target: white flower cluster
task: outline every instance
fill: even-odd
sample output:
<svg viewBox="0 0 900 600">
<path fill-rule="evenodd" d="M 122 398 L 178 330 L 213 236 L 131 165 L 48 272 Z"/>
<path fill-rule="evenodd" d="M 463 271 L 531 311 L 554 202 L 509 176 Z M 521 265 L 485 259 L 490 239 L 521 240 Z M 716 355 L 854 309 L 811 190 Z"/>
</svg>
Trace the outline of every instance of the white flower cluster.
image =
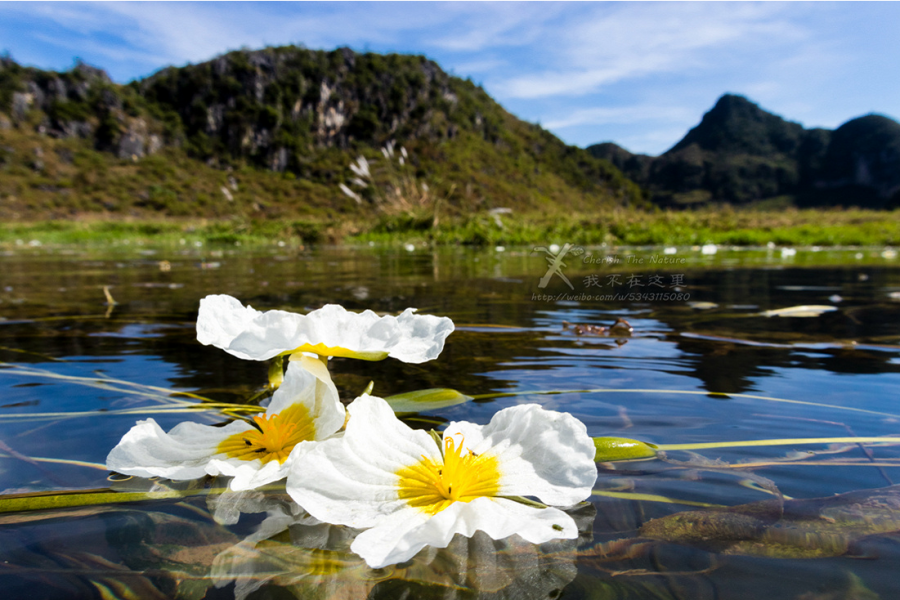
<svg viewBox="0 0 900 600">
<path fill-rule="evenodd" d="M 452 421 L 440 435 L 412 429 L 398 419 L 386 401 L 363 393 L 344 409 L 326 366 L 329 355 L 376 361 L 390 356 L 414 364 L 437 358 L 454 327 L 450 318 L 418 315 L 410 308 L 398 316 L 381 317 L 370 311 L 357 314 L 332 304 L 303 316 L 283 311 L 259 312 L 229 296 L 219 295 L 202 299 L 197 324 L 198 340 L 247 360 L 264 360 L 278 356 L 290 356 L 289 366 L 265 413 L 250 421 L 236 420 L 220 428 L 184 421 L 166 434 L 153 419 L 139 421 L 109 454 L 106 465 L 113 471 L 137 476 L 193 479 L 208 475 L 231 475 L 231 490 L 248 490 L 286 478 L 286 491 L 306 512 L 322 522 L 362 529 L 350 547 L 374 569 L 408 560 L 426 546 L 445 548 L 456 534 L 472 537 L 479 530 L 498 540 L 516 534 L 533 544 L 578 537 L 576 524 L 567 512 L 523 498 L 535 497 L 547 505 L 569 507 L 589 497 L 595 480 L 594 445 L 583 423 L 566 413 L 548 411 L 535 404 L 515 406 L 498 411 L 487 426 Z"/>
</svg>

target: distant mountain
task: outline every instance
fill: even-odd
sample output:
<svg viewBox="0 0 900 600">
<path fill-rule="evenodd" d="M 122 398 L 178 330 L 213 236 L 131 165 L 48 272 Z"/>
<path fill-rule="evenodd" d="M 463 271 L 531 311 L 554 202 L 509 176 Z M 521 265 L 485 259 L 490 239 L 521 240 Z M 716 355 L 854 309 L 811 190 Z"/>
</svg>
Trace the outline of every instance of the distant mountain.
<svg viewBox="0 0 900 600">
<path fill-rule="evenodd" d="M 340 192 L 337 184 L 351 181 L 350 161 L 362 154 L 377 162 L 382 146 L 392 141 L 407 148 L 417 179 L 443 199 L 442 210 L 469 212 L 498 207 L 535 211 L 569 206 L 585 210 L 644 202 L 641 190 L 609 163 L 580 148 L 567 145 L 541 127 L 515 118 L 472 82 L 448 75 L 435 63 L 421 56 L 361 54 L 345 48 L 327 52 L 291 46 L 231 52 L 200 64 L 168 68 L 124 86 L 113 83 L 102 70 L 79 63 L 70 71 L 57 73 L 22 66 L 7 57 L 0 59 L 0 160 L 0 195 L 17 199 L 0 203 L 0 210 L 22 215 L 47 207 L 63 210 L 156 211 L 178 214 L 224 214 L 231 208 L 219 187 L 239 188 L 214 171 L 259 179 L 265 173 L 279 182 L 279 192 L 246 199 L 253 206 L 281 206 L 270 214 L 302 213 L 313 205 L 340 211 L 367 210 Z M 191 186 L 165 171 L 161 160 L 187 177 L 206 177 L 209 181 Z M 101 173 L 115 176 L 116 185 L 98 183 Z"/>
<path fill-rule="evenodd" d="M 835 130 L 808 129 L 763 110 L 742 96 L 724 95 L 693 129 L 678 143 L 659 157 L 633 154 L 612 143 L 597 144 L 587 148 L 594 156 L 608 160 L 634 181 L 647 188 L 654 203 L 665 206 L 687 206 L 714 202 L 740 205 L 783 206 L 793 204 L 804 206 L 852 205 L 871 208 L 900 208 L 900 124 L 885 116 L 869 115 L 851 120 Z"/>
</svg>

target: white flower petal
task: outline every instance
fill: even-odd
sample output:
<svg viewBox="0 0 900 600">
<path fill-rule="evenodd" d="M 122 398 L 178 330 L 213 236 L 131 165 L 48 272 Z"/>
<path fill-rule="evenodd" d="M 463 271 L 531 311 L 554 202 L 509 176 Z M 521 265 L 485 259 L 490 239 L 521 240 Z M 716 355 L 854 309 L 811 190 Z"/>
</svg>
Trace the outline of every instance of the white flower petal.
<svg viewBox="0 0 900 600">
<path fill-rule="evenodd" d="M 243 332 L 247 325 L 262 313 L 249 306 L 245 307 L 237 299 L 227 295 L 210 295 L 200 300 L 200 308 L 196 325 L 198 341 L 205 345 L 214 345 L 218 347 L 222 344 L 226 345 L 232 340 Z"/>
<path fill-rule="evenodd" d="M 536 509 L 510 500 L 482 497 L 469 502 L 456 502 L 430 518 L 424 513 L 412 508 L 403 509 L 385 518 L 377 525 L 359 534 L 351 546 L 351 550 L 361 556 L 371 568 L 380 568 L 408 560 L 426 546 L 446 548 L 455 534 L 461 534 L 470 537 L 479 529 L 494 539 L 502 539 L 515 534 L 532 543 L 541 543 L 554 539 L 573 539 L 578 537 L 577 527 L 573 519 L 564 512 L 555 508 Z"/>
<path fill-rule="evenodd" d="M 156 476 L 182 480 L 199 478 L 207 474 L 207 464 L 221 442 L 229 436 L 252 429 L 248 422 L 236 421 L 222 427 L 214 427 L 191 422 L 183 422 L 174 427 L 169 433 L 165 433 L 152 418 L 137 423 L 110 452 L 107 458 L 107 468 L 116 472 L 144 477 Z"/>
<path fill-rule="evenodd" d="M 205 471 L 211 475 L 222 475 L 234 478 L 229 485 L 230 490 L 239 491 L 254 489 L 287 477 L 295 453 L 300 454 L 312 447 L 311 442 L 300 442 L 294 448 L 283 464 L 275 459 L 264 464 L 259 460 L 250 461 L 227 457 L 221 454 L 209 460 Z"/>
<path fill-rule="evenodd" d="M 264 512 L 269 509 L 270 500 L 262 491 L 250 490 L 238 492 L 227 490 L 220 494 L 208 494 L 207 499 L 207 506 L 215 521 L 220 524 L 227 525 L 237 524 L 242 513 L 255 513 Z"/>
<path fill-rule="evenodd" d="M 252 489 L 286 477 L 292 462 L 316 446 L 314 441 L 303 441 L 295 445 L 284 462 L 241 459 L 220 450 L 220 444 L 233 435 L 256 429 L 246 421 L 235 421 L 223 427 L 213 427 L 190 422 L 181 423 L 166 434 L 153 419 L 140 422 L 128 432 L 108 456 L 107 465 L 111 470 L 144 477 L 159 476 L 174 479 L 193 479 L 208 475 L 223 475 L 233 477 L 229 487 L 234 491 Z M 282 414 L 291 406 L 303 405 L 314 424 L 314 440 L 321 440 L 332 436 L 344 425 L 345 411 L 325 365 L 318 360 L 304 357 L 289 364 L 282 386 L 276 391 L 266 412 L 267 416 Z"/>
<path fill-rule="evenodd" d="M 291 405 L 300 404 L 306 407 L 309 415 L 315 423 L 315 441 L 327 439 L 343 427 L 346 413 L 345 409 L 339 398 L 338 392 L 325 365 L 317 359 L 304 356 L 289 362 L 284 379 L 280 387 L 276 390 L 266 411 L 268 415 L 277 414 L 283 411 Z"/>
<path fill-rule="evenodd" d="M 499 495 L 537 496 L 544 503 L 560 506 L 571 506 L 589 497 L 597 476 L 596 465 L 593 460 L 595 447 L 582 422 L 567 413 L 546 410 L 535 404 L 508 407 L 496 413 L 489 424 L 482 427 L 468 422 L 450 423 L 443 433 L 456 439 L 461 435 L 467 448 L 478 454 L 488 452 L 497 457 L 501 474 Z"/>
<path fill-rule="evenodd" d="M 229 296 L 213 295 L 201 300 L 197 324 L 198 341 L 206 345 L 214 345 L 242 359 L 265 360 L 280 354 L 299 351 L 308 351 L 330 356 L 344 356 L 369 360 L 379 360 L 389 356 L 411 363 L 420 363 L 436 358 L 443 349 L 444 341 L 455 327 L 449 318 L 415 314 L 415 309 L 409 308 L 398 316 L 379 316 L 370 310 L 355 314 L 338 305 L 329 305 L 305 315 L 276 310 L 259 312 Z"/>
<path fill-rule="evenodd" d="M 408 505 L 398 498 L 398 470 L 417 463 L 424 457 L 434 460 L 440 460 L 440 449 L 426 432 L 413 430 L 397 419 L 389 405 L 381 398 L 364 395 L 355 400 L 347 409 L 351 414 L 344 437 L 323 442 L 296 461 L 288 477 L 286 488 L 291 497 L 315 517 L 328 523 L 348 525 L 354 527 L 371 527 L 388 515 Z"/>
</svg>

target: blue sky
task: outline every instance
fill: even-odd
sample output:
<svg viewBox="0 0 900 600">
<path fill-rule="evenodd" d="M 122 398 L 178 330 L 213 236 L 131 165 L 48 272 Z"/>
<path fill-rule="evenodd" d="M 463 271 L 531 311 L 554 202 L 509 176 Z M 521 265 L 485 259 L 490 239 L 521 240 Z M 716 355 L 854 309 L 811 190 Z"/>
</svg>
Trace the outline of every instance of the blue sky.
<svg viewBox="0 0 900 600">
<path fill-rule="evenodd" d="M 21 63 L 57 71 L 72 67 L 75 57 L 105 69 L 118 83 L 144 77 L 165 66 L 201 62 L 234 48 L 292 44 L 327 50 L 346 45 L 358 51 L 423 54 L 439 63 L 448 72 L 478 82 L 507 109 L 526 121 L 537 122 L 569 143 L 581 146 L 611 140 L 632 151 L 659 155 L 677 142 L 725 92 L 743 94 L 766 109 L 808 127 L 834 128 L 854 117 L 873 112 L 900 119 L 900 45 L 893 39 L 900 28 L 900 3 L 892 2 L 780 2 L 490 3 L 346 2 L 260 3 L 0 2 L 0 47 Z"/>
</svg>

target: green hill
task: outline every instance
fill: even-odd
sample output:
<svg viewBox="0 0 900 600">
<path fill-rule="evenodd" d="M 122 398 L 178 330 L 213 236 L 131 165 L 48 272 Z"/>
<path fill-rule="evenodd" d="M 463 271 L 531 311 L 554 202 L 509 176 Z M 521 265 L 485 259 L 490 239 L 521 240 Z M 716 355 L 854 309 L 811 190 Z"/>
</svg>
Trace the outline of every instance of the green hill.
<svg viewBox="0 0 900 600">
<path fill-rule="evenodd" d="M 439 207 L 442 215 L 471 214 L 501 207 L 523 212 L 588 211 L 643 202 L 640 189 L 607 161 L 564 143 L 541 127 L 513 117 L 472 82 L 447 75 L 438 65 L 422 56 L 363 54 L 344 49 L 324 53 L 291 46 L 231 52 L 201 64 L 168 68 L 127 85 L 114 84 L 101 70 L 80 63 L 68 72 L 56 73 L 22 66 L 7 58 L 0 60 L 0 216 L 7 220 L 90 214 L 268 218 L 384 215 L 391 213 L 417 214 L 423 220 Z M 371 163 L 370 177 L 361 182 L 349 166 L 360 155 Z M 342 194 L 338 185 L 345 184 L 354 194 Z"/>
<path fill-rule="evenodd" d="M 609 160 L 629 177 L 648 189 L 654 203 L 664 206 L 685 206 L 713 203 L 740 205 L 856 206 L 870 208 L 891 208 L 900 206 L 900 124 L 886 117 L 871 115 L 852 120 L 835 130 L 808 129 L 765 111 L 742 96 L 725 95 L 681 141 L 659 157 L 633 154 L 611 143 L 598 144 L 588 148 L 595 156 Z"/>
</svg>

